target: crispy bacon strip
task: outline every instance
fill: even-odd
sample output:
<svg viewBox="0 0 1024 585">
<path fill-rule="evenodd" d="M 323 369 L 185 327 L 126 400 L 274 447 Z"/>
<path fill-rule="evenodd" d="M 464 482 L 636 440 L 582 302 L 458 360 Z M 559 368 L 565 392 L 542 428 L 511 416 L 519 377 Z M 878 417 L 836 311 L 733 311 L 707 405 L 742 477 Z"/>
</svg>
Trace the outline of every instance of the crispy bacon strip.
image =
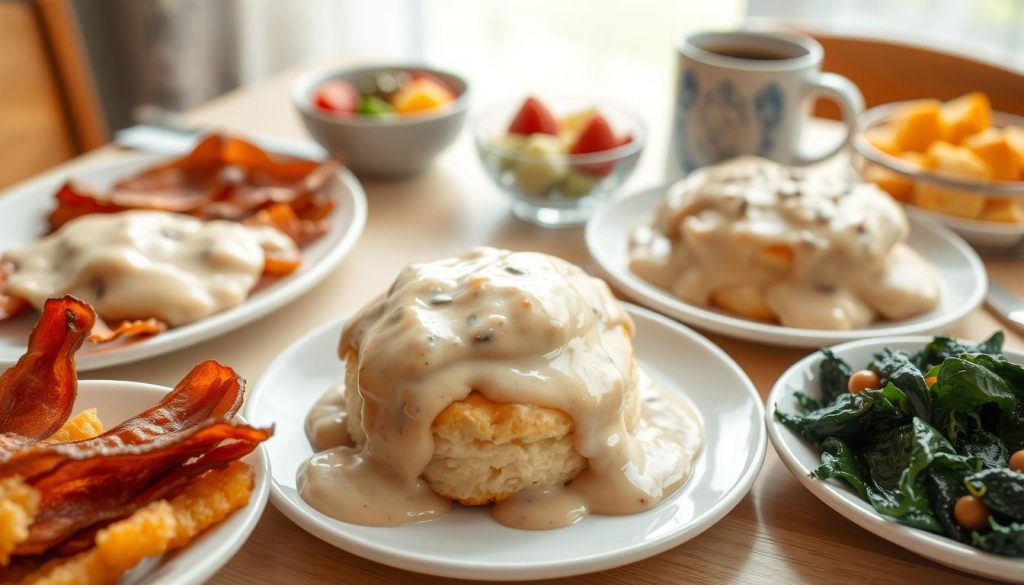
<svg viewBox="0 0 1024 585">
<path fill-rule="evenodd" d="M 203 219 L 224 219 L 241 221 L 276 205 L 286 205 L 300 221 L 301 229 L 288 232 L 301 246 L 325 232 L 323 221 L 335 205 L 324 191 L 337 170 L 337 162 L 319 163 L 305 160 L 273 157 L 254 145 L 238 139 L 212 135 L 202 140 L 191 153 L 179 159 L 149 169 L 138 175 L 121 180 L 106 194 L 91 194 L 66 184 L 57 195 L 57 208 L 50 214 L 50 227 L 55 230 L 71 219 L 91 213 L 108 213 L 132 209 L 152 209 L 190 214 Z"/>
<path fill-rule="evenodd" d="M 154 318 L 139 320 L 127 320 L 117 323 L 113 329 L 103 319 L 98 319 L 87 339 L 93 343 L 107 343 L 123 337 L 127 338 L 154 335 L 166 331 L 168 327 L 167 323 Z"/>
<path fill-rule="evenodd" d="M 6 291 L 6 282 L 9 275 L 13 273 L 14 269 L 13 265 L 8 262 L 0 262 L 0 321 L 12 318 L 19 315 L 27 310 L 30 306 L 28 302 L 18 297 L 13 296 Z"/>
<path fill-rule="evenodd" d="M 0 463 L 0 477 L 20 476 L 41 494 L 41 500 L 27 539 L 16 547 L 14 555 L 38 554 L 47 551 L 80 531 L 122 517 L 151 502 L 162 498 L 209 470 L 220 467 L 249 453 L 272 434 L 272 429 L 260 429 L 220 420 L 173 433 L 166 433 L 148 443 L 118 445 L 109 434 L 77 443 L 35 443 L 12 454 L 5 463 Z"/>
<path fill-rule="evenodd" d="M 222 418 L 229 419 L 235 415 L 242 405 L 244 394 L 244 382 L 234 370 L 213 360 L 207 360 L 197 365 L 155 406 L 119 424 L 100 436 L 121 444 L 142 444 L 166 433 L 181 431 L 200 424 L 210 419 Z"/>
<path fill-rule="evenodd" d="M 77 387 L 74 354 L 82 344 L 95 322 L 95 314 L 89 305 L 71 296 L 47 300 L 40 318 L 29 338 L 27 351 L 16 364 L 0 376 L 0 433 L 9 433 L 33 439 L 44 439 L 62 426 L 69 416 L 76 397 Z"/>
</svg>

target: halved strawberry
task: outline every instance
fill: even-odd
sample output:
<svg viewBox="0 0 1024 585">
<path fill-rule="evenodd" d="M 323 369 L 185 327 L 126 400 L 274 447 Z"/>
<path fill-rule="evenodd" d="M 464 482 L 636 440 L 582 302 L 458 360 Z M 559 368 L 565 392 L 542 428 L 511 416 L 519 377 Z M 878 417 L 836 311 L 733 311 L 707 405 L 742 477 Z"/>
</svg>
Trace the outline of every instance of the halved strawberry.
<svg viewBox="0 0 1024 585">
<path fill-rule="evenodd" d="M 332 114 L 344 116 L 354 115 L 357 111 L 362 96 L 353 84 L 339 80 L 333 80 L 323 83 L 315 92 L 313 100 L 315 105 L 322 110 Z"/>
<path fill-rule="evenodd" d="M 606 119 L 600 115 L 595 115 L 588 121 L 570 150 L 571 155 L 595 153 L 610 150 L 632 141 L 632 135 L 627 135 L 621 140 L 615 138 Z M 573 167 L 584 173 L 599 177 L 604 177 L 610 174 L 614 168 L 615 161 L 606 161 L 608 162 L 577 164 Z"/>
<path fill-rule="evenodd" d="M 558 125 L 551 113 L 540 101 L 532 97 L 528 97 L 525 101 L 509 126 L 508 133 L 513 134 L 528 135 L 537 133 L 554 135 L 558 135 Z"/>
</svg>

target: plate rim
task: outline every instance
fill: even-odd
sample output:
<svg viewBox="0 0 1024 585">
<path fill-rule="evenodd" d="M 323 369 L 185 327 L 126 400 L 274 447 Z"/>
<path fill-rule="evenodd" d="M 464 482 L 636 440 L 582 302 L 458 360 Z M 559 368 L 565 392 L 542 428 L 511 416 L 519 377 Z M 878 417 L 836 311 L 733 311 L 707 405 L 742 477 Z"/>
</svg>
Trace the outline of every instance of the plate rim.
<svg viewBox="0 0 1024 585">
<path fill-rule="evenodd" d="M 613 265 L 601 251 L 599 228 L 618 211 L 627 206 L 640 205 L 650 207 L 649 213 L 654 213 L 654 207 L 671 185 L 665 184 L 639 190 L 600 208 L 588 221 L 585 228 L 585 240 L 587 249 L 603 276 L 630 298 L 658 312 L 691 326 L 737 339 L 764 344 L 811 348 L 869 338 L 919 334 L 938 331 L 959 322 L 980 306 L 988 289 L 987 271 L 977 252 L 958 235 L 945 226 L 938 223 L 907 216 L 911 229 L 927 232 L 939 238 L 958 254 L 973 274 L 974 287 L 967 301 L 950 311 L 942 312 L 929 319 L 909 324 L 894 324 L 879 328 L 839 331 L 786 327 L 779 325 L 761 323 L 686 303 L 667 292 L 640 279 L 626 268 Z M 948 282 L 940 271 L 936 270 L 941 282 Z"/>
<path fill-rule="evenodd" d="M 137 362 L 180 350 L 223 335 L 253 322 L 273 312 L 306 293 L 325 279 L 351 251 L 362 235 L 367 220 L 368 208 L 365 192 L 360 182 L 350 170 L 341 166 L 335 173 L 343 192 L 339 202 L 352 205 L 352 218 L 338 242 L 328 250 L 320 261 L 310 266 L 308 270 L 286 278 L 281 288 L 271 294 L 254 299 L 249 295 L 242 303 L 139 343 L 91 355 L 79 355 L 76 360 L 79 373 Z M 70 179 L 72 175 L 109 172 L 115 175 L 137 166 L 172 159 L 176 156 L 135 151 L 112 158 L 84 164 L 59 175 L 45 174 L 17 185 L 3 193 L 9 196 L 24 192 L 36 191 L 55 183 Z M 14 362 L 0 358 L 0 367 L 10 367 Z"/>
<path fill-rule="evenodd" d="M 228 518 L 240 513 L 244 513 L 242 526 L 239 530 L 216 540 L 215 549 L 202 557 L 202 561 L 164 575 L 143 578 L 143 582 L 149 585 L 171 585 L 179 583 L 198 583 L 208 580 L 229 562 L 248 541 L 262 517 L 269 499 L 271 472 L 269 457 L 262 443 L 249 456 L 255 455 L 260 465 L 254 467 L 254 485 L 250 499 L 244 508 L 234 511 Z M 97 380 L 78 380 L 78 389 L 92 389 L 102 386 L 119 389 L 127 393 L 142 391 L 159 393 L 165 396 L 172 388 L 156 384 L 135 381 L 99 379 Z M 198 536 L 216 536 L 217 527 L 212 527 Z M 245 417 L 239 414 L 235 417 L 241 422 L 245 423 Z"/>
<path fill-rule="evenodd" d="M 816 350 L 796 361 L 779 376 L 768 395 L 765 407 L 765 421 L 768 434 L 774 449 L 785 466 L 803 487 L 823 503 L 851 522 L 879 537 L 922 557 L 946 566 L 978 576 L 1016 582 L 1024 582 L 1024 560 L 992 554 L 958 542 L 944 536 L 936 535 L 885 519 L 844 484 L 837 481 L 817 480 L 808 475 L 812 470 L 803 465 L 791 448 L 795 444 L 805 441 L 774 418 L 775 406 L 782 398 L 791 395 L 787 390 L 792 381 L 803 375 L 807 375 L 814 379 L 812 367 L 820 360 L 820 352 Z M 880 349 L 887 346 L 912 345 L 920 348 L 932 340 L 932 335 L 909 335 L 857 340 L 831 346 L 831 350 L 841 357 L 844 352 L 864 348 Z M 1024 352 L 1009 349 L 1003 352 L 1007 356 L 1024 364 Z"/>
<path fill-rule="evenodd" d="M 711 352 L 742 382 L 741 387 L 754 406 L 754 414 L 751 421 L 755 439 L 749 444 L 751 465 L 744 469 L 735 482 L 710 510 L 686 526 L 692 530 L 680 534 L 680 529 L 650 544 L 639 544 L 611 552 L 588 557 L 531 564 L 527 566 L 488 563 L 476 561 L 454 563 L 418 553 L 391 549 L 331 530 L 311 514 L 294 503 L 270 473 L 270 500 L 279 511 L 305 531 L 335 547 L 378 563 L 401 569 L 448 578 L 483 579 L 500 581 L 565 577 L 601 571 L 649 558 L 698 536 L 730 513 L 750 491 L 763 466 L 767 449 L 767 430 L 763 424 L 764 404 L 756 387 L 743 369 L 722 349 L 695 330 L 648 309 L 629 303 L 621 302 L 632 317 L 647 320 L 686 338 Z M 245 406 L 245 413 L 250 416 L 256 408 L 257 399 L 272 378 L 288 365 L 281 357 L 330 330 L 337 330 L 353 315 L 346 315 L 308 332 L 291 344 L 274 359 L 257 381 Z M 706 453 L 709 448 L 705 444 L 701 449 Z"/>
</svg>

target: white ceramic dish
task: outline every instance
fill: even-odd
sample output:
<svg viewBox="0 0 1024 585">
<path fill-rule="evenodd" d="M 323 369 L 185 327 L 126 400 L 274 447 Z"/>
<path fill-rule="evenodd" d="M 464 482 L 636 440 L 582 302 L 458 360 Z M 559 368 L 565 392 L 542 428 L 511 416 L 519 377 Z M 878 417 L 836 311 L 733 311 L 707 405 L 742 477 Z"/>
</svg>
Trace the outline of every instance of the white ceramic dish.
<svg viewBox="0 0 1024 585">
<path fill-rule="evenodd" d="M 330 229 L 325 235 L 303 250 L 303 264 L 298 271 L 256 291 L 242 304 L 198 321 L 174 328 L 148 339 L 123 345 L 95 345 L 87 342 L 76 355 L 79 372 L 132 362 L 170 352 L 217 336 L 244 325 L 275 310 L 307 291 L 326 277 L 356 243 L 365 224 L 366 202 L 362 187 L 350 172 L 342 169 L 330 191 L 338 206 L 328 218 Z M 47 215 L 54 205 L 54 193 L 68 177 L 60 176 L 31 181 L 8 192 L 0 199 L 0 251 L 33 241 L 45 233 Z M 77 182 L 102 189 L 117 179 L 170 158 L 163 155 L 130 153 L 121 160 L 82 167 L 70 177 Z M 0 367 L 11 365 L 25 352 L 27 338 L 38 316 L 38 312 L 30 311 L 16 319 L 0 323 Z"/>
<path fill-rule="evenodd" d="M 820 388 L 815 377 L 822 355 L 817 352 L 799 361 L 782 374 L 768 397 L 766 419 L 770 438 L 782 461 L 804 486 L 826 504 L 861 527 L 897 545 L 939 563 L 980 576 L 1014 582 L 1024 582 L 1024 560 L 990 554 L 939 535 L 902 525 L 882 517 L 847 484 L 838 480 L 821 481 L 807 475 L 820 464 L 819 454 L 811 444 L 776 420 L 773 414 L 776 408 L 788 413 L 797 412 L 797 404 L 793 396 L 795 391 L 802 391 L 811 396 L 820 396 Z M 884 338 L 849 342 L 832 348 L 835 354 L 857 369 L 870 361 L 873 354 L 887 346 L 916 352 L 930 341 L 930 336 Z M 1018 363 L 1024 363 L 1024 353 L 1005 351 L 1006 357 Z"/>
<path fill-rule="evenodd" d="M 931 211 L 909 204 L 903 204 L 903 207 L 909 217 L 931 220 L 942 224 L 949 228 L 973 246 L 983 251 L 1004 252 L 1011 252 L 1015 250 L 1024 250 L 1024 224 L 1002 224 L 955 217 Z"/>
<path fill-rule="evenodd" d="M 667 187 L 657 187 L 613 202 L 600 210 L 588 223 L 586 229 L 586 245 L 605 276 L 623 293 L 644 305 L 690 325 L 735 338 L 771 344 L 804 347 L 814 347 L 873 337 L 932 333 L 940 331 L 959 321 L 980 305 L 987 289 L 987 275 L 983 264 L 975 251 L 958 237 L 940 225 L 910 218 L 911 231 L 908 244 L 936 268 L 941 288 L 939 306 L 924 315 L 898 322 L 879 322 L 865 328 L 848 331 L 835 331 L 793 328 L 745 319 L 719 310 L 691 305 L 666 291 L 643 280 L 629 269 L 628 240 L 635 229 L 649 222 Z"/>
<path fill-rule="evenodd" d="M 694 331 L 649 311 L 628 306 L 637 327 L 635 345 L 639 363 L 664 388 L 687 393 L 705 422 L 706 441 L 694 473 L 686 485 L 651 511 L 629 516 L 588 516 L 572 527 L 547 531 L 525 531 L 503 527 L 490 517 L 488 508 L 455 508 L 448 516 L 437 521 L 393 527 L 368 527 L 345 523 L 323 515 L 304 502 L 296 491 L 296 475 L 301 463 L 313 454 L 302 429 L 308 409 L 325 390 L 343 378 L 344 366 L 337 356 L 337 345 L 344 319 L 325 325 L 295 342 L 268 367 L 246 403 L 246 417 L 257 425 L 276 422 L 276 437 L 267 446 L 272 466 L 271 500 L 285 515 L 312 534 L 337 547 L 378 562 L 404 569 L 448 577 L 495 580 L 551 578 L 603 570 L 649 557 L 695 537 L 727 514 L 749 490 L 763 463 L 766 443 L 761 400 L 749 379 L 725 353 Z"/>
<path fill-rule="evenodd" d="M 122 578 L 119 585 L 166 585 L 204 582 L 233 557 L 254 529 L 265 508 L 269 490 L 269 466 L 265 449 L 261 446 L 242 460 L 254 467 L 255 483 L 251 498 L 247 505 L 201 535 L 183 549 L 165 557 L 146 559 Z M 74 414 L 88 408 L 96 408 L 105 427 L 109 428 L 157 403 L 170 389 L 165 387 L 134 382 L 89 380 L 79 382 Z"/>
</svg>

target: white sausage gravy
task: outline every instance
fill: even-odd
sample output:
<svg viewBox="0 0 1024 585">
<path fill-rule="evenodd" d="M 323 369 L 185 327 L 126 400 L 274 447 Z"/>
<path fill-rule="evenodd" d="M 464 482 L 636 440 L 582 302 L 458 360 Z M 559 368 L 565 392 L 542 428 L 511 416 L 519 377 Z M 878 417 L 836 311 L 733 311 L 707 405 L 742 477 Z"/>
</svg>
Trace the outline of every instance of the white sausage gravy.
<svg viewBox="0 0 1024 585">
<path fill-rule="evenodd" d="M 52 234 L 19 248 L 4 251 L 3 260 L 15 266 L 7 281 L 7 291 L 40 309 L 47 298 L 71 294 L 89 303 L 103 319 L 114 320 L 157 318 L 172 326 L 188 323 L 241 303 L 258 283 L 264 268 L 265 253 L 296 255 L 298 250 L 292 240 L 276 229 L 264 226 L 248 226 L 230 221 L 203 221 L 187 215 L 158 211 L 128 211 L 114 214 L 91 214 L 74 219 Z"/>
<path fill-rule="evenodd" d="M 562 411 L 573 419 L 572 446 L 586 461 L 586 468 L 564 485 L 544 485 L 520 491 L 495 505 L 491 515 L 501 523 L 518 528 L 552 528 L 571 524 L 588 513 L 621 515 L 651 509 L 687 481 L 702 443 L 702 423 L 690 403 L 677 392 L 659 390 L 636 366 L 632 348 L 633 322 L 605 284 L 570 263 L 542 254 L 478 248 L 456 258 L 407 266 L 387 292 L 350 319 L 342 332 L 339 353 L 347 362 L 346 382 L 357 386 L 362 405 L 359 413 L 347 412 L 344 383 L 329 390 L 311 410 L 306 421 L 307 435 L 317 453 L 299 468 L 297 482 L 301 496 L 317 510 L 346 522 L 383 526 L 443 517 L 452 503 L 431 490 L 422 475 L 436 453 L 432 425 L 445 408 L 475 392 L 496 403 L 533 405 Z"/>
<path fill-rule="evenodd" d="M 900 320 L 929 311 L 937 305 L 940 288 L 932 267 L 905 243 L 909 229 L 904 213 L 892 199 L 872 184 L 850 184 L 826 174 L 805 174 L 757 157 L 744 157 L 700 170 L 671 187 L 650 225 L 639 228 L 630 242 L 631 270 L 640 277 L 697 306 L 714 306 L 754 319 L 777 321 L 789 327 L 842 330 L 862 327 L 879 318 Z"/>
</svg>

